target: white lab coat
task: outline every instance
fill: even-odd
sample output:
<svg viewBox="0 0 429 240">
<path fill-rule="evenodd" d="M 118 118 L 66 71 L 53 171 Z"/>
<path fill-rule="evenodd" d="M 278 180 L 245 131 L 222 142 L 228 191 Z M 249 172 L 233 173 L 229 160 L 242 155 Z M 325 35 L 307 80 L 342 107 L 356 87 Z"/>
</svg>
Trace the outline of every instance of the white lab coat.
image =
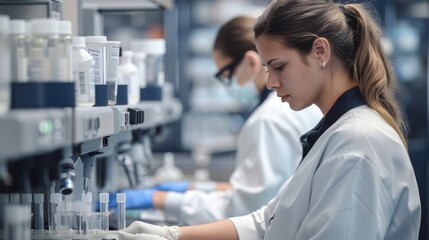
<svg viewBox="0 0 429 240">
<path fill-rule="evenodd" d="M 282 187 L 279 193 L 269 204 L 246 216 L 231 218 L 236 227 L 240 239 L 250 240 L 259 239 L 274 240 L 278 239 L 297 240 L 330 240 L 334 239 L 351 240 L 417 240 L 420 226 L 421 210 L 418 189 L 413 169 L 407 152 L 396 132 L 373 110 L 365 105 L 351 110 L 345 114 L 320 137 L 294 174 Z"/>
<path fill-rule="evenodd" d="M 237 149 L 236 167 L 230 179 L 232 189 L 227 191 L 218 191 L 207 193 L 200 191 L 189 191 L 184 194 L 179 194 L 170 192 L 167 196 L 165 210 L 167 220 L 178 220 L 179 224 L 199 224 L 247 214 L 258 209 L 274 197 L 287 178 L 291 176 L 296 169 L 302 157 L 302 146 L 300 142 L 300 136 L 314 127 L 322 117 L 322 113 L 315 105 L 298 112 L 291 110 L 287 103 L 282 103 L 273 91 L 267 98 L 249 117 L 239 133 Z"/>
</svg>

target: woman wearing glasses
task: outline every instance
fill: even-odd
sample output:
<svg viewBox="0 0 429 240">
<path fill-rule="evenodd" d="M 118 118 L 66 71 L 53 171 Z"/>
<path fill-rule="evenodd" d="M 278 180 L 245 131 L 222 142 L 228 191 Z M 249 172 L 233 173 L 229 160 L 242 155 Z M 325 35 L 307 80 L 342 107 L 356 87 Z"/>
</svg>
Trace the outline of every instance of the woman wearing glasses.
<svg viewBox="0 0 429 240">
<path fill-rule="evenodd" d="M 287 103 L 282 103 L 275 93 L 265 88 L 266 73 L 262 65 L 253 41 L 253 29 L 256 19 L 249 17 L 236 17 L 223 25 L 218 32 L 214 45 L 213 55 L 216 65 L 221 69 L 215 76 L 229 88 L 235 88 L 229 91 L 241 101 L 254 101 L 252 97 L 256 99 L 258 105 L 248 118 L 240 131 L 238 138 L 236 162 L 236 167 L 229 181 L 230 188 L 225 191 L 215 191 L 208 193 L 201 191 L 188 191 L 184 193 L 155 191 L 150 205 L 165 211 L 168 220 L 179 220 L 179 224 L 199 224 L 249 213 L 257 209 L 273 198 L 287 178 L 294 172 L 302 157 L 302 148 L 299 138 L 306 132 L 315 126 L 320 120 L 322 115 L 319 109 L 313 106 L 298 112 L 292 111 Z M 219 189 L 225 185 L 220 183 L 213 189 Z M 162 190 L 175 190 L 167 187 Z"/>
</svg>

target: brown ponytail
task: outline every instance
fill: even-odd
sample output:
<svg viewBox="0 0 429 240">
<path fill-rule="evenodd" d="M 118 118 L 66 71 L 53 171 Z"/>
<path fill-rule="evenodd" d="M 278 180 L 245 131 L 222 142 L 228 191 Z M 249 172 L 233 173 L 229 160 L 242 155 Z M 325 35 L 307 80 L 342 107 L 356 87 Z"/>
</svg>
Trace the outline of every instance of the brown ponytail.
<svg viewBox="0 0 429 240">
<path fill-rule="evenodd" d="M 363 98 L 367 105 L 377 111 L 386 122 L 393 127 L 400 137 L 403 143 L 407 147 L 405 135 L 405 127 L 400 110 L 395 99 L 396 78 L 391 65 L 383 51 L 381 43 L 381 30 L 364 6 L 359 4 L 351 4 L 341 5 L 329 0 L 274 0 L 257 21 L 254 27 L 255 39 L 263 34 L 278 38 L 287 47 L 295 49 L 304 56 L 310 52 L 314 40 L 318 37 L 327 38 L 333 48 L 334 54 L 341 60 L 348 71 L 351 78 L 357 82 Z"/>
</svg>

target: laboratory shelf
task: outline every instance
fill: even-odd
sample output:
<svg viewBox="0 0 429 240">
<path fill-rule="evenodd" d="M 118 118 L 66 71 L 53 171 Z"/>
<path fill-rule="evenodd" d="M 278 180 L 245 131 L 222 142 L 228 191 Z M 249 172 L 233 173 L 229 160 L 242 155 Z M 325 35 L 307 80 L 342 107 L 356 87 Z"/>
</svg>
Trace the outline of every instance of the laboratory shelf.
<svg viewBox="0 0 429 240">
<path fill-rule="evenodd" d="M 72 130 L 72 108 L 68 109 L 59 109 L 13 110 L 6 114 L 0 116 L 0 161 L 9 160 L 52 151 L 71 144 L 72 140 L 71 134 Z"/>
<path fill-rule="evenodd" d="M 137 105 L 129 106 L 115 106 L 78 108 L 50 109 L 39 109 L 13 110 L 6 114 L 0 116 L 0 161 L 18 159 L 24 157 L 41 154 L 74 145 L 79 145 L 81 154 L 99 149 L 108 145 L 108 138 L 131 130 L 142 129 L 147 129 L 172 122 L 180 118 L 182 114 L 182 104 L 177 100 L 172 99 L 167 101 L 157 101 L 143 102 Z"/>
</svg>

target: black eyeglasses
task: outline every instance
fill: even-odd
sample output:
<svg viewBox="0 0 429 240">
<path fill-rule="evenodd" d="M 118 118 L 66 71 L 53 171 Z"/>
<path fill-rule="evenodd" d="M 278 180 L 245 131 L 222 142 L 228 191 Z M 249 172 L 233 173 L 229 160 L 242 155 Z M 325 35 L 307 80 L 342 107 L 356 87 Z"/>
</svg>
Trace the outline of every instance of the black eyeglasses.
<svg viewBox="0 0 429 240">
<path fill-rule="evenodd" d="M 241 58 L 234 60 L 234 61 L 220 69 L 215 75 L 215 79 L 216 77 L 222 84 L 227 85 L 231 85 L 232 81 L 232 77 L 236 67 L 239 65 L 243 58 Z"/>
</svg>

